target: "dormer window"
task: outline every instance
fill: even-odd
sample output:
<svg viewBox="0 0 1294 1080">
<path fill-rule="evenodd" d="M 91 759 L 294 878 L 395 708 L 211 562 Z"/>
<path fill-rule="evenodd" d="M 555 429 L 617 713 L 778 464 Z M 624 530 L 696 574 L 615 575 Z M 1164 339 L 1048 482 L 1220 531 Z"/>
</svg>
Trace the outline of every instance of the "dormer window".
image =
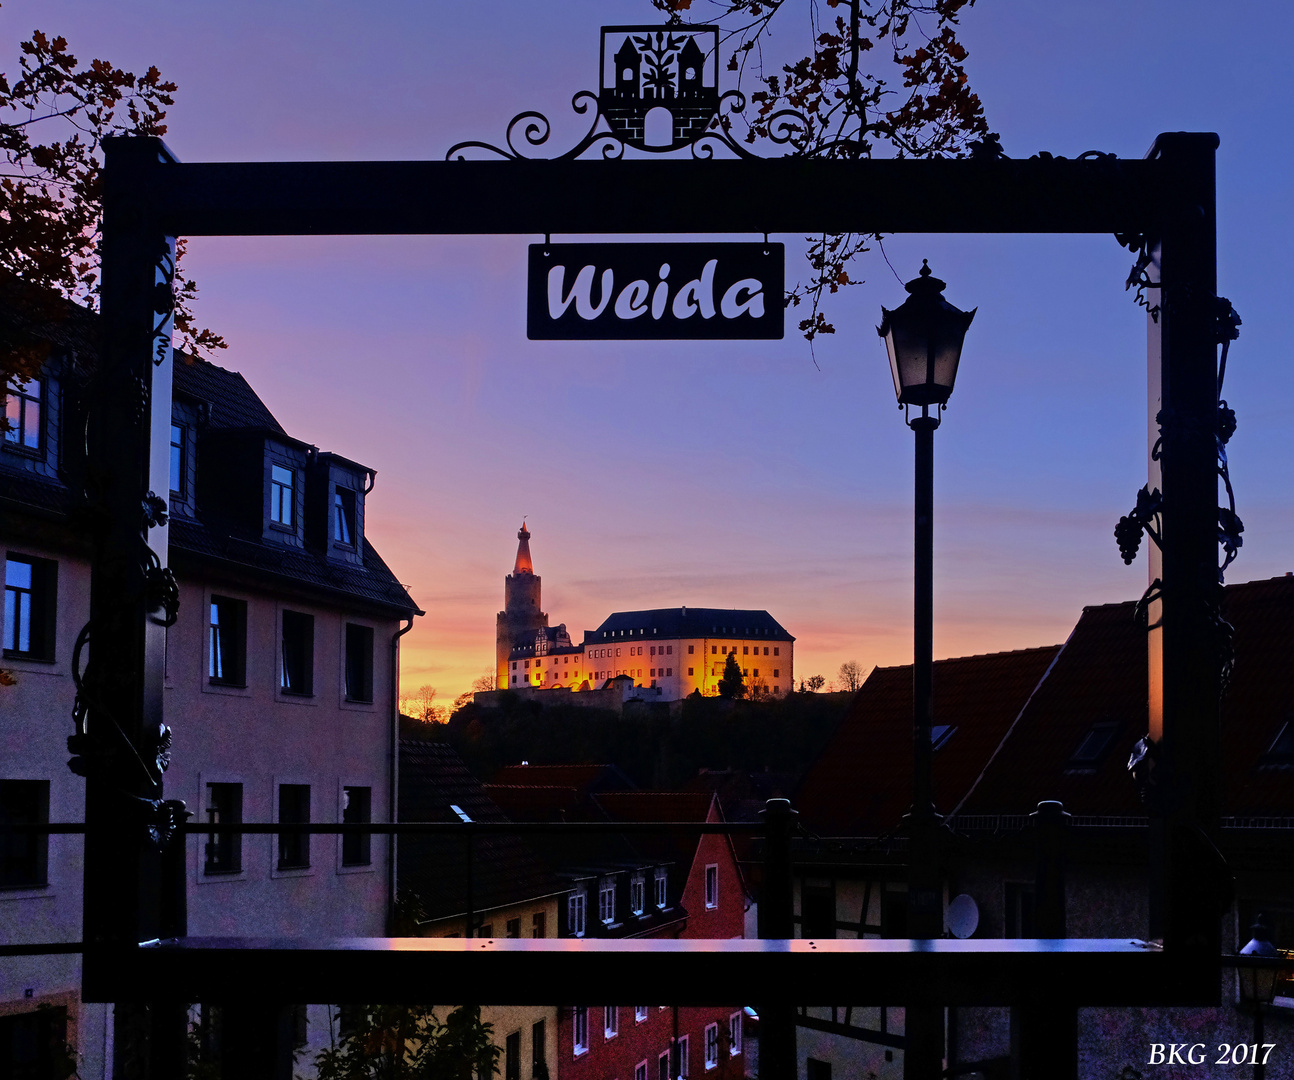
<svg viewBox="0 0 1294 1080">
<path fill-rule="evenodd" d="M 293 527 L 294 470 L 277 465 L 272 465 L 271 474 L 270 503 L 270 522 L 289 528 Z"/>
<path fill-rule="evenodd" d="M 184 493 L 185 465 L 185 429 L 182 425 L 172 424 L 170 428 L 170 475 L 169 486 L 172 493 L 183 498 Z"/>
<path fill-rule="evenodd" d="M 337 544 L 354 545 L 355 525 L 355 493 L 349 489 L 338 488 L 334 491 L 332 538 Z"/>
<path fill-rule="evenodd" d="M 41 445 L 41 425 L 42 381 L 37 378 L 15 382 L 13 388 L 15 392 L 7 395 L 5 403 L 5 414 L 8 426 L 4 434 L 4 441 L 23 449 L 38 451 Z"/>
</svg>

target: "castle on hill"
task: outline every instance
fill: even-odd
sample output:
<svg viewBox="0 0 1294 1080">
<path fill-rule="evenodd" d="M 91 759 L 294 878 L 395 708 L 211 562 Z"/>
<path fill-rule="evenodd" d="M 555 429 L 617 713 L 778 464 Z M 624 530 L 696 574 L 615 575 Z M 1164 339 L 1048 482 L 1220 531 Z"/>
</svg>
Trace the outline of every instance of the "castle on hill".
<svg viewBox="0 0 1294 1080">
<path fill-rule="evenodd" d="M 585 630 L 580 644 L 573 641 L 564 623 L 552 628 L 541 604 L 541 578 L 535 572 L 529 546 L 530 533 L 523 521 L 513 572 L 505 577 L 505 606 L 496 619 L 496 685 L 498 689 L 592 691 L 619 685 L 659 701 L 675 701 L 694 693 L 715 697 L 728 655 L 735 653 L 751 696 L 780 696 L 793 690 L 793 638 L 767 611 L 687 607 L 613 612 L 595 630 Z"/>
</svg>

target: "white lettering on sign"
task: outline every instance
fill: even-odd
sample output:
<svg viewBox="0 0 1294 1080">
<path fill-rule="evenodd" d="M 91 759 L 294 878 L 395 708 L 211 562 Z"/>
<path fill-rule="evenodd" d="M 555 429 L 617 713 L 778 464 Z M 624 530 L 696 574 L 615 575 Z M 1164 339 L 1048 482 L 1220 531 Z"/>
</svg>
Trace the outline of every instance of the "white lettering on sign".
<svg viewBox="0 0 1294 1080">
<path fill-rule="evenodd" d="M 763 283 L 757 278 L 741 278 L 725 291 L 716 308 L 714 280 L 719 259 L 710 259 L 705 263 L 700 276 L 687 282 L 675 293 L 671 305 L 668 279 L 670 263 L 661 264 L 658 275 L 660 279 L 654 288 L 644 279 L 631 280 L 616 296 L 612 309 L 617 319 L 630 320 L 650 312 L 652 319 L 659 321 L 669 309 L 675 319 L 684 320 L 698 314 L 705 320 L 713 319 L 718 311 L 726 319 L 736 319 L 745 314 L 754 319 L 761 319 L 765 314 Z M 553 265 L 547 273 L 547 297 L 549 318 L 559 319 L 573 303 L 578 317 L 588 321 L 598 318 L 606 309 L 615 291 L 614 270 L 610 268 L 601 271 L 599 299 L 594 304 L 593 287 L 598 268 L 591 264 L 579 268 L 568 292 L 565 286 L 567 266 Z"/>
</svg>

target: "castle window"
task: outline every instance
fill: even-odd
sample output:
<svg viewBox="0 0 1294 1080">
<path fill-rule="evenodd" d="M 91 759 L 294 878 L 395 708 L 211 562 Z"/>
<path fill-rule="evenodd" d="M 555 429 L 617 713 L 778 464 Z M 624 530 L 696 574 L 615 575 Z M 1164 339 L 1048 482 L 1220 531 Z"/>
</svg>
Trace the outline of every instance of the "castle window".
<svg viewBox="0 0 1294 1080">
<path fill-rule="evenodd" d="M 667 677 L 672 675 L 672 668 L 668 668 L 667 667 L 666 672 Z"/>
<path fill-rule="evenodd" d="M 694 646 L 689 644 L 688 649 L 688 653 L 689 655 L 694 654 Z"/>
<path fill-rule="evenodd" d="M 690 666 L 687 670 L 689 676 L 694 676 L 694 668 Z"/>
<path fill-rule="evenodd" d="M 773 651 L 773 655 L 777 657 L 780 653 L 779 654 L 779 649 L 778 647 L 774 647 Z"/>
<path fill-rule="evenodd" d="M 718 650 L 717 646 L 712 646 L 711 648 L 712 654 L 716 654 Z"/>
<path fill-rule="evenodd" d="M 780 669 L 774 669 L 773 673 L 774 677 L 780 677 Z"/>
<path fill-rule="evenodd" d="M 672 645 L 670 645 L 666 647 L 666 652 L 668 655 L 672 655 Z"/>
<path fill-rule="evenodd" d="M 760 669 L 757 668 L 753 669 L 754 678 L 759 676 L 759 670 Z"/>
</svg>

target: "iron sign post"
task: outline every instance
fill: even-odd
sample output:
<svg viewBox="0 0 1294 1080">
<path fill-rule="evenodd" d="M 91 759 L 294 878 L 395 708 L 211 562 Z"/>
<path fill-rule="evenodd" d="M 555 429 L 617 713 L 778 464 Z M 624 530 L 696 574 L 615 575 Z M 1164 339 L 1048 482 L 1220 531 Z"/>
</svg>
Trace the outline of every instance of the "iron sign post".
<svg viewBox="0 0 1294 1080">
<path fill-rule="evenodd" d="M 1160 311 L 1149 330 L 1153 441 L 1164 438 L 1150 478 L 1163 489 L 1162 550 L 1152 574 L 1160 586 L 1151 605 L 1152 738 L 1162 751 L 1163 877 L 1154 885 L 1156 909 L 1165 911 L 1164 956 L 1124 957 L 1115 947 L 1038 952 L 1027 943 L 959 942 L 955 958 L 932 946 L 862 963 L 877 942 L 837 942 L 815 954 L 781 941 L 796 965 L 843 953 L 917 1004 L 969 1000 L 953 986 L 973 987 L 974 1000 L 1013 1002 L 1041 963 L 1072 974 L 1064 990 L 1078 1004 L 1127 1001 L 1130 976 L 1149 1000 L 1211 1002 L 1217 996 L 1217 898 L 1198 887 L 1198 859 L 1217 820 L 1218 622 L 1215 317 L 1214 134 L 1161 135 L 1146 161 L 1119 160 L 1108 155 L 1020 160 L 848 161 L 793 158 L 740 160 L 542 161 L 503 151 L 506 162 L 181 164 L 154 138 L 106 139 L 102 315 L 108 343 L 101 377 L 106 392 L 91 431 L 92 489 L 101 507 L 92 575 L 93 666 L 84 678 L 85 729 L 74 749 L 87 770 L 84 999 L 170 1001 L 233 975 L 225 967 L 264 952 L 252 942 L 206 953 L 199 965 L 187 951 L 138 947 L 166 933 L 157 844 L 178 817 L 162 800 L 160 769 L 167 747 L 161 722 L 162 624 L 174 615 L 166 573 L 165 519 L 149 493 L 166 489 L 167 364 L 153 365 L 167 328 L 166 271 L 173 237 L 195 235 L 776 232 L 1091 232 L 1136 235 L 1156 254 L 1162 279 Z M 375 1002 L 389 991 L 381 973 L 401 958 L 379 942 L 278 954 L 276 962 L 312 964 L 313 987 L 345 955 L 350 991 Z M 761 951 L 753 969 L 749 943 L 704 943 L 705 978 L 668 980 L 679 1002 L 717 983 L 740 987 L 782 953 Z M 534 977 L 516 981 L 528 997 L 575 993 L 581 963 L 623 962 L 607 942 L 562 943 L 564 954 L 526 947 L 573 980 L 569 986 Z M 465 997 L 481 999 L 500 985 L 488 965 L 461 968 L 481 975 L 457 983 Z M 543 143 L 548 128 L 525 115 L 527 144 Z M 299 982 L 284 977 L 262 992 L 292 994 Z M 579 150 L 616 136 L 596 132 L 598 117 Z M 158 982 L 139 984 L 140 972 L 152 972 Z M 942 964 L 963 982 L 945 981 Z"/>
</svg>

